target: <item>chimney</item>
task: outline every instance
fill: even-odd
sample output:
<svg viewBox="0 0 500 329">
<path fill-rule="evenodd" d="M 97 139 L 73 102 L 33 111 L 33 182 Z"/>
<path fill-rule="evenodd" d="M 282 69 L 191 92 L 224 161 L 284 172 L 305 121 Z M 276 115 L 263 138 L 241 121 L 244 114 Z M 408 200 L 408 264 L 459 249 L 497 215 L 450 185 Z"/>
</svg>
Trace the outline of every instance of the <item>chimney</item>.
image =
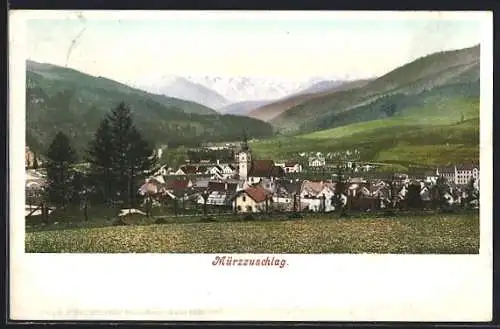
<svg viewBox="0 0 500 329">
<path fill-rule="evenodd" d="M 225 190 L 229 189 L 228 188 L 228 184 L 226 182 L 225 184 Z"/>
<path fill-rule="evenodd" d="M 218 158 L 216 161 L 217 166 L 218 165 L 220 164 L 220 160 Z"/>
</svg>

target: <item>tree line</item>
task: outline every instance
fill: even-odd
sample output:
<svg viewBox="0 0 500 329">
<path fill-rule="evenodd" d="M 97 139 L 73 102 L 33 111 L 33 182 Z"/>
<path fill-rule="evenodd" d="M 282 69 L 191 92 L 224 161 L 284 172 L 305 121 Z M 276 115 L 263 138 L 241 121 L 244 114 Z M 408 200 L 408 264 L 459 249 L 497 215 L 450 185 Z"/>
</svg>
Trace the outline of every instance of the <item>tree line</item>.
<svg viewBox="0 0 500 329">
<path fill-rule="evenodd" d="M 134 123 L 130 109 L 122 102 L 102 119 L 92 139 L 87 146 L 83 159 L 79 159 L 69 137 L 62 132 L 58 132 L 50 144 L 46 154 L 47 160 L 46 164 L 47 182 L 45 193 L 46 200 L 52 205 L 63 208 L 69 205 L 80 204 L 83 200 L 86 206 L 88 201 L 103 203 L 115 202 L 125 204 L 131 207 L 137 204 L 136 198 L 138 186 L 155 166 L 157 160 L 154 150 L 154 146 L 144 138 Z M 78 160 L 82 160 L 86 164 L 84 169 L 77 167 Z"/>
</svg>

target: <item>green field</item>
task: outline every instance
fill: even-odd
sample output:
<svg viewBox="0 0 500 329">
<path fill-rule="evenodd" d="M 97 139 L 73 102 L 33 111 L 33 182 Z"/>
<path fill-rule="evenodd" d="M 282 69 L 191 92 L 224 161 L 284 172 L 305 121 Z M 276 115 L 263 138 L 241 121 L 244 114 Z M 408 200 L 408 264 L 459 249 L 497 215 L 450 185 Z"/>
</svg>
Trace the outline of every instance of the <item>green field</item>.
<svg viewBox="0 0 500 329">
<path fill-rule="evenodd" d="M 444 214 L 383 218 L 350 218 L 340 219 L 334 215 L 303 219 L 287 220 L 279 220 L 175 223 L 133 226 L 98 227 L 35 231 L 27 232 L 25 242 L 26 252 L 77 253 L 264 253 L 401 253 L 424 254 L 431 253 L 464 254 L 479 253 L 479 214 L 473 214 Z"/>
<path fill-rule="evenodd" d="M 428 105 L 420 109 L 423 115 L 401 116 L 378 120 L 368 121 L 296 136 L 282 136 L 270 139 L 256 141 L 250 144 L 255 155 L 260 158 L 297 158 L 299 152 L 330 152 L 357 149 L 361 151 L 361 159 L 365 161 L 373 161 L 403 165 L 415 164 L 432 166 L 477 161 L 479 157 L 479 102 L 475 99 L 454 100 Z M 454 116 L 448 115 L 451 111 L 456 111 Z M 411 112 L 415 113 L 414 108 Z"/>
</svg>

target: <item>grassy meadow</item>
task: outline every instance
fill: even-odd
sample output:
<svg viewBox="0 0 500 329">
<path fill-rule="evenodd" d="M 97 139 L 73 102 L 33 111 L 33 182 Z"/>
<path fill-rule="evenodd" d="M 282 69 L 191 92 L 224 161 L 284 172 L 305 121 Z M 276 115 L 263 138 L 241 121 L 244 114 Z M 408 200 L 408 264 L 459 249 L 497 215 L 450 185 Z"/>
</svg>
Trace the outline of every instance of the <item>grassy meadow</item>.
<svg viewBox="0 0 500 329">
<path fill-rule="evenodd" d="M 319 215 L 315 217 L 290 220 L 269 220 L 210 222 L 191 221 L 161 224 L 96 227 L 77 227 L 63 229 L 33 230 L 26 232 L 25 249 L 28 253 L 203 253 L 383 253 L 406 254 L 471 254 L 479 252 L 479 213 L 463 214 L 403 215 L 390 218 L 376 217 L 365 218 L 357 217 L 339 219 L 336 215 Z"/>
</svg>

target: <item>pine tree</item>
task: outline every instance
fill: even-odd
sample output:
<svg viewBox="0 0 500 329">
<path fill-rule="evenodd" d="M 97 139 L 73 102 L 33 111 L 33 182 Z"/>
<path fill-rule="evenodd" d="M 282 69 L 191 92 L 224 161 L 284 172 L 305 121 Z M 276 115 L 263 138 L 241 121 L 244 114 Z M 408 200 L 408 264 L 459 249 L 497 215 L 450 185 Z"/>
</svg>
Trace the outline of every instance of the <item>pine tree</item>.
<svg viewBox="0 0 500 329">
<path fill-rule="evenodd" d="M 47 190 L 49 201 L 56 205 L 64 207 L 69 204 L 74 193 L 73 188 L 74 171 L 73 166 L 77 160 L 75 151 L 71 145 L 68 137 L 64 133 L 59 132 L 50 145 L 47 154 L 47 161 L 46 165 L 47 171 Z"/>
<path fill-rule="evenodd" d="M 153 146 L 144 140 L 142 136 L 133 123 L 131 111 L 124 103 L 120 103 L 102 122 L 89 149 L 89 161 L 91 165 L 92 183 L 105 199 L 113 198 L 117 196 L 120 201 L 127 202 L 131 206 L 135 204 L 135 198 L 137 190 L 137 181 L 145 177 L 156 163 L 156 157 Z"/>
<path fill-rule="evenodd" d="M 114 187 L 116 184 L 116 180 L 113 174 L 113 167 L 112 158 L 114 150 L 112 139 L 111 127 L 108 118 L 104 118 L 101 122 L 95 134 L 94 139 L 90 142 L 87 154 L 87 160 L 90 164 L 90 170 L 89 181 L 92 186 L 95 187 L 95 195 L 102 201 L 108 200 L 113 198 Z"/>
</svg>

